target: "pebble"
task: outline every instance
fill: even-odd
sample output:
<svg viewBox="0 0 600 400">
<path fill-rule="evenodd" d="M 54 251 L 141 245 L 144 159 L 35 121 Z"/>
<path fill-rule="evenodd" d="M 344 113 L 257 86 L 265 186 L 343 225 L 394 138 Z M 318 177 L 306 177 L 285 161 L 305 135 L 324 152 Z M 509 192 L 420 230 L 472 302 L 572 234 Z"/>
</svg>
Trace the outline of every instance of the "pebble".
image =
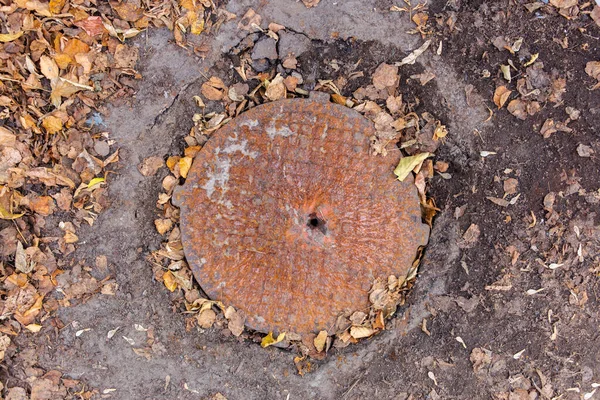
<svg viewBox="0 0 600 400">
<path fill-rule="evenodd" d="M 94 145 L 94 149 L 99 156 L 104 157 L 108 156 L 110 152 L 110 146 L 104 141 L 95 141 Z"/>
<path fill-rule="evenodd" d="M 280 31 L 279 36 L 279 58 L 283 59 L 290 54 L 293 54 L 297 57 L 306 52 L 310 49 L 311 42 L 310 39 L 303 35 L 291 32 L 284 31 Z"/>
<path fill-rule="evenodd" d="M 276 41 L 272 38 L 268 37 L 260 40 L 255 44 L 252 52 L 251 57 L 254 60 L 264 59 L 275 60 L 278 58 L 276 46 Z"/>
</svg>

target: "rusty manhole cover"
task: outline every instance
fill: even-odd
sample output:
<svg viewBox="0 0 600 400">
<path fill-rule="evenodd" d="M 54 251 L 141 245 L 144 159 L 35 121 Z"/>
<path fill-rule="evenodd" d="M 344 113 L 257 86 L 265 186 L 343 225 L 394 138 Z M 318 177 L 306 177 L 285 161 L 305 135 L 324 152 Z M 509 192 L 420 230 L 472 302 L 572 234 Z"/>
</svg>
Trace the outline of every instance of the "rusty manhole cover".
<svg viewBox="0 0 600 400">
<path fill-rule="evenodd" d="M 324 330 L 332 331 L 338 316 L 343 312 L 368 309 L 368 290 L 377 277 L 404 276 L 414 260 L 418 247 L 427 243 L 429 228 L 422 223 L 417 192 L 411 178 L 399 183 L 393 173 L 401 154 L 378 157 L 369 155 L 369 139 L 374 133 L 373 124 L 353 110 L 339 105 L 292 98 L 259 106 L 238 117 L 216 132 L 197 155 L 184 186 L 176 190 L 175 201 L 181 208 L 181 230 L 185 254 L 197 281 L 208 296 L 245 312 L 247 327 L 263 332 L 292 332 L 303 334 Z"/>
</svg>

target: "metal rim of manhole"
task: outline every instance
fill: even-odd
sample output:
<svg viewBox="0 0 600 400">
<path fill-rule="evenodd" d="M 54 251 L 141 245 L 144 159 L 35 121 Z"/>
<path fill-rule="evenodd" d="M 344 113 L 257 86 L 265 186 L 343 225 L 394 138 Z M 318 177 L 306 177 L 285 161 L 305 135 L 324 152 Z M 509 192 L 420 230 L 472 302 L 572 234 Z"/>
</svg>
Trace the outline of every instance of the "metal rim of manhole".
<svg viewBox="0 0 600 400">
<path fill-rule="evenodd" d="M 418 249 L 428 242 L 429 227 L 422 223 L 418 195 L 411 176 L 400 183 L 392 173 L 401 156 L 400 152 L 383 157 L 369 155 L 369 140 L 375 133 L 372 123 L 355 111 L 336 104 L 305 99 L 288 99 L 258 106 L 246 112 L 215 132 L 197 155 L 184 185 L 177 188 L 173 201 L 181 208 L 181 231 L 185 255 L 200 286 L 210 298 L 232 306 L 246 314 L 246 327 L 262 332 L 292 332 L 303 335 L 324 330 L 332 332 L 339 315 L 369 308 L 369 291 L 375 279 L 406 275 L 411 267 Z"/>
</svg>

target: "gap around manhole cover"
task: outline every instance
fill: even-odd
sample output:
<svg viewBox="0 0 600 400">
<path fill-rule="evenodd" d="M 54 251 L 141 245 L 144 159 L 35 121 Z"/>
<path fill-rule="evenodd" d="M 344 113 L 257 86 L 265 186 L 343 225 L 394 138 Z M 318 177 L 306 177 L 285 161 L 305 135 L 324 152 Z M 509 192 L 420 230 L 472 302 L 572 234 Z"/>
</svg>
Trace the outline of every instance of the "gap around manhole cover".
<svg viewBox="0 0 600 400">
<path fill-rule="evenodd" d="M 185 184 L 176 190 L 174 201 L 181 209 L 181 230 L 185 255 L 200 286 L 211 297 L 244 312 L 247 326 L 261 332 L 294 332 L 302 335 L 323 330 L 334 333 L 338 315 L 369 309 L 369 291 L 375 279 L 392 275 L 405 277 L 415 258 L 418 248 L 428 243 L 429 227 L 421 222 L 421 212 L 417 192 L 411 177 L 403 182 L 396 181 L 393 171 L 400 158 L 400 152 L 379 158 L 369 154 L 369 138 L 374 135 L 373 124 L 353 110 L 339 105 L 299 99 L 270 103 L 253 108 L 215 132 L 196 157 Z"/>
</svg>

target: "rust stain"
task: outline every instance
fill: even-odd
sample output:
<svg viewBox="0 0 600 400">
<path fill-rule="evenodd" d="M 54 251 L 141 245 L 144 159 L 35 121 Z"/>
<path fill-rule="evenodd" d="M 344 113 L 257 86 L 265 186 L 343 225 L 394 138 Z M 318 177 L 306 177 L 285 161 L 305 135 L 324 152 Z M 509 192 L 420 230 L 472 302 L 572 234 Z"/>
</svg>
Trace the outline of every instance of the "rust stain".
<svg viewBox="0 0 600 400">
<path fill-rule="evenodd" d="M 324 104 L 310 100 L 293 99 L 270 103 L 253 108 L 217 131 L 197 155 L 184 186 L 175 192 L 174 202 L 181 207 L 181 228 L 185 254 L 199 284 L 208 295 L 245 312 L 247 327 L 264 332 L 293 332 L 304 334 L 321 330 L 333 331 L 337 316 L 344 312 L 368 308 L 368 292 L 375 277 L 406 274 L 414 259 L 418 247 L 427 243 L 430 228 L 422 224 L 417 192 L 411 178 L 399 183 L 392 172 L 401 154 L 378 157 L 369 155 L 369 139 L 374 133 L 373 124 L 353 110 L 331 103 Z"/>
</svg>

